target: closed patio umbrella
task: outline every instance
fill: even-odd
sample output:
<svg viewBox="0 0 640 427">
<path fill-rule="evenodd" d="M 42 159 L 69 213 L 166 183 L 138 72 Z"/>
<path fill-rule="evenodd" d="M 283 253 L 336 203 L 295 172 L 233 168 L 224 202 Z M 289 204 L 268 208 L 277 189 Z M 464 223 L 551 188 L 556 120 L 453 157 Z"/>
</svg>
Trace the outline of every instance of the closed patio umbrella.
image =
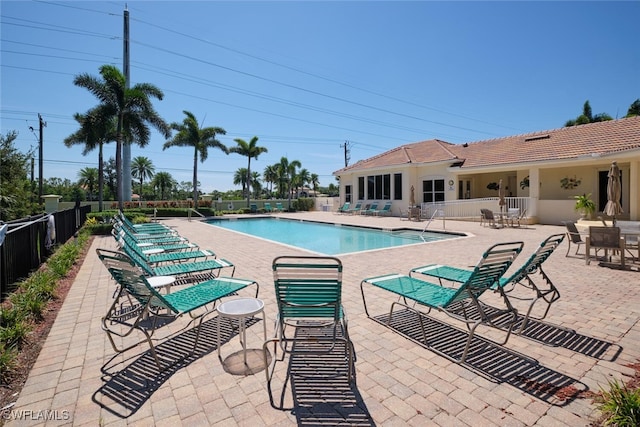
<svg viewBox="0 0 640 427">
<path fill-rule="evenodd" d="M 410 197 L 409 204 L 410 202 L 410 207 L 414 207 L 415 205 L 415 190 L 413 184 L 410 189 Z"/>
<path fill-rule="evenodd" d="M 620 201 L 621 197 L 621 193 L 620 170 L 615 161 L 613 161 L 608 175 L 607 192 L 607 196 L 608 200 L 605 206 L 604 214 L 613 218 L 613 224 L 615 227 L 616 219 L 616 215 L 619 215 L 623 213 L 622 207 Z"/>
</svg>

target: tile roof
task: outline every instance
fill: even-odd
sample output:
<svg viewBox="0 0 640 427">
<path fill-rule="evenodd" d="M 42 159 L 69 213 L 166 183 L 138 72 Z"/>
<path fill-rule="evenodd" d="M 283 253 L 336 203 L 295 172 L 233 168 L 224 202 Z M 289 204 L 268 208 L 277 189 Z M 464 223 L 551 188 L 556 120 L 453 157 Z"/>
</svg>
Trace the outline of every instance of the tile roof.
<svg viewBox="0 0 640 427">
<path fill-rule="evenodd" d="M 435 139 L 403 145 L 339 170 L 336 174 L 342 172 L 412 163 L 432 163 L 444 161 L 460 161 L 463 168 L 513 164 L 529 162 L 540 162 L 567 159 L 573 159 L 594 154 L 602 155 L 633 150 L 640 150 L 640 116 L 629 118 L 556 129 L 474 142 L 466 144 L 453 144 Z"/>
</svg>

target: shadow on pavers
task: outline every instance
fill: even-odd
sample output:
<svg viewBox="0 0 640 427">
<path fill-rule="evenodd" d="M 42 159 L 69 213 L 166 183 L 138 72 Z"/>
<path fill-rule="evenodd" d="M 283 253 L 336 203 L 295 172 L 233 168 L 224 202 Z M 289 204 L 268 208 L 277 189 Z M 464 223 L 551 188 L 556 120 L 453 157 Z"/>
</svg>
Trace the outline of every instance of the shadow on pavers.
<svg viewBox="0 0 640 427">
<path fill-rule="evenodd" d="M 282 410 L 290 410 L 296 417 L 298 426 L 334 426 L 339 425 L 362 426 L 376 426 L 357 387 L 354 367 L 352 380 L 348 374 L 348 363 L 346 343 L 340 340 L 335 341 L 331 340 L 332 328 L 311 328 L 297 327 L 295 333 L 296 339 L 289 342 L 292 346 L 287 356 L 273 354 L 274 363 L 270 372 L 270 378 L 278 380 L 278 385 L 274 381 L 268 380 L 271 403 L 274 408 Z M 280 395 L 279 402 L 274 402 L 273 395 Z M 283 361 L 281 370 L 276 366 Z M 341 331 L 337 335 L 342 337 Z"/>
<path fill-rule="evenodd" d="M 525 392 L 538 399 L 555 406 L 563 406 L 588 391 L 588 387 L 580 381 L 541 365 L 538 361 L 486 339 L 476 335 L 473 339 L 465 362 L 460 364 L 493 382 L 506 383 Z M 460 359 L 468 337 L 468 333 L 424 314 L 419 314 L 423 319 L 426 334 L 429 342 L 425 343 L 422 338 L 422 332 L 415 312 L 404 310 L 394 311 L 390 324 L 387 324 L 389 313 L 370 318 L 410 339 L 420 345 L 451 360 Z"/>
<path fill-rule="evenodd" d="M 136 413 L 149 399 L 174 373 L 187 366 L 196 360 L 217 350 L 217 316 L 202 323 L 198 344 L 194 351 L 193 347 L 196 337 L 196 330 L 192 328 L 171 337 L 155 347 L 156 351 L 162 362 L 164 369 L 160 371 L 150 351 L 146 352 L 117 372 L 108 372 L 114 359 L 121 355 L 117 354 L 102 367 L 104 384 L 93 394 L 92 400 L 107 411 L 121 418 L 126 418 Z M 231 340 L 237 333 L 237 328 L 232 327 L 231 322 L 222 322 L 220 341 L 222 345 Z M 246 319 L 247 328 L 261 320 L 256 318 Z M 128 358 L 124 363 L 130 362 Z"/>
</svg>

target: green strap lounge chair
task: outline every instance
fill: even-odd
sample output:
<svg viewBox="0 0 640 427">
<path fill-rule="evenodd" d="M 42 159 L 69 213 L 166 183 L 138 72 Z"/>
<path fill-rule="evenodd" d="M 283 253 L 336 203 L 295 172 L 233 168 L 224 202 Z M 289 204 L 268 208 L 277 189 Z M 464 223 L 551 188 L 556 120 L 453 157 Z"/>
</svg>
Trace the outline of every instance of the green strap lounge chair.
<svg viewBox="0 0 640 427">
<path fill-rule="evenodd" d="M 175 242 L 171 241 L 167 242 L 143 241 L 136 239 L 122 230 L 119 232 L 112 228 L 112 234 L 118 244 L 122 247 L 125 243 L 133 246 L 137 246 L 146 250 L 153 249 L 161 249 L 167 252 L 199 250 L 198 245 L 186 241 L 182 242 Z"/>
<path fill-rule="evenodd" d="M 517 270 L 507 277 L 502 277 L 493 285 L 492 289 L 496 290 L 498 286 L 506 292 L 508 297 L 519 300 L 530 302 L 522 323 L 517 332 L 518 334 L 523 332 L 527 324 L 534 306 L 540 300 L 547 304 L 544 313 L 537 319 L 544 319 L 547 315 L 552 304 L 560 298 L 560 293 L 549 277 L 544 271 L 542 265 L 563 241 L 565 237 L 564 233 L 551 235 L 542 241 L 536 250 Z M 410 274 L 420 274 L 444 280 L 461 283 L 465 282 L 473 274 L 471 270 L 441 265 L 433 264 L 412 269 Z M 517 284 L 533 292 L 533 296 L 522 296 L 515 292 Z M 542 276 L 542 283 L 536 283 L 532 278 L 537 271 Z"/>
<path fill-rule="evenodd" d="M 500 310 L 485 311 L 479 301 L 480 296 L 497 282 L 512 264 L 522 249 L 524 242 L 498 243 L 489 248 L 466 280 L 456 287 L 446 287 L 404 274 L 390 274 L 364 279 L 361 283 L 361 290 L 365 311 L 368 317 L 372 318 L 369 313 L 364 292 L 365 284 L 399 295 L 400 300 L 392 302 L 386 325 L 390 327 L 395 306 L 401 306 L 410 311 L 416 313 L 424 342 L 428 345 L 428 339 L 424 324 L 423 315 L 429 313 L 432 308 L 465 323 L 468 329 L 468 337 L 460 358 L 457 359 L 448 354 L 442 353 L 442 355 L 458 363 L 463 363 L 466 359 L 476 328 L 482 324 L 492 325 L 499 319 L 503 322 L 506 316 L 511 318 L 505 340 L 500 344 L 506 344 L 517 319 L 517 312 L 504 296 L 505 308 Z M 426 313 L 422 313 L 418 307 L 426 309 Z M 467 314 L 471 312 L 479 314 L 472 316 Z"/>
<path fill-rule="evenodd" d="M 274 212 L 270 202 L 265 202 L 264 205 L 265 212 L 270 213 Z"/>
<path fill-rule="evenodd" d="M 295 352 L 303 355 L 332 353 L 337 349 L 345 349 L 346 373 L 350 382 L 354 380 L 354 350 L 348 334 L 347 321 L 341 298 L 343 265 L 340 260 L 334 257 L 314 256 L 281 256 L 274 259 L 272 265 L 274 280 L 277 311 L 275 337 L 264 344 L 265 364 L 268 368 L 267 349 L 272 342 L 274 350 L 274 361 L 283 360 L 285 354 Z M 271 382 L 275 368 L 275 362 L 272 369 L 266 368 L 266 375 L 271 404 L 274 405 L 271 389 Z M 278 360 L 277 353 L 278 346 L 283 350 L 282 358 Z M 316 333 L 302 332 L 311 330 L 319 331 Z M 332 375 L 342 375 L 340 371 Z M 294 332 L 288 333 L 289 328 Z"/>
<path fill-rule="evenodd" d="M 115 216 L 114 221 L 122 223 L 126 227 L 130 229 L 135 231 L 152 233 L 163 232 L 174 232 L 175 230 L 165 225 L 157 223 L 147 223 L 135 224 L 121 212 Z"/>
<path fill-rule="evenodd" d="M 153 265 L 157 264 L 181 262 L 185 261 L 212 258 L 216 258 L 216 254 L 212 251 L 200 249 L 196 249 L 187 251 L 166 251 L 163 247 L 155 246 L 141 246 L 130 240 L 125 237 L 122 242 L 123 243 L 122 247 L 125 247 L 132 251 L 137 253 L 141 257 L 145 259 L 148 263 Z"/>
<path fill-rule="evenodd" d="M 372 215 L 376 212 L 378 211 L 378 202 L 372 202 L 368 208 L 363 209 L 360 213 L 363 214 L 368 215 Z"/>
<path fill-rule="evenodd" d="M 358 201 L 352 208 L 347 209 L 344 213 L 352 214 L 359 213 L 362 208 L 362 202 Z"/>
<path fill-rule="evenodd" d="M 191 318 L 183 330 L 194 324 L 197 329 L 192 352 L 197 346 L 200 334 L 200 327 L 205 316 L 214 312 L 216 303 L 219 299 L 229 296 L 251 285 L 256 285 L 256 298 L 260 287 L 256 281 L 229 277 L 220 277 L 185 287 L 166 295 L 161 294 L 149 284 L 146 277 L 134 268 L 124 263 L 119 266 L 113 262 L 108 270 L 119 286 L 119 293 L 105 315 L 102 319 L 102 329 L 106 332 L 113 349 L 118 355 L 145 342 L 149 345 L 151 353 L 159 370 L 163 370 L 163 364 L 154 344 L 154 332 L 174 319 L 187 315 Z M 145 339 L 120 347 L 122 340 L 132 335 L 136 331 L 142 333 Z M 179 361 L 175 360 L 171 365 Z"/>
<path fill-rule="evenodd" d="M 337 213 L 346 213 L 348 212 L 351 205 L 350 202 L 345 202 L 342 206 L 337 209 Z"/>
<path fill-rule="evenodd" d="M 139 242 L 152 242 L 155 244 L 184 243 L 189 241 L 185 238 L 180 236 L 176 233 L 166 234 L 151 234 L 140 232 L 140 233 L 132 231 L 124 226 L 120 223 L 113 223 L 113 230 L 117 233 L 124 233 L 133 239 Z"/>
<path fill-rule="evenodd" d="M 235 272 L 235 267 L 231 262 L 221 258 L 209 259 L 202 261 L 184 262 L 154 266 L 148 263 L 145 257 L 139 255 L 126 245 L 122 248 L 125 254 L 146 274 L 150 276 L 176 276 L 179 282 L 182 280 L 190 280 L 192 276 L 201 277 L 215 277 L 223 268 L 232 268 L 231 277 Z"/>
<path fill-rule="evenodd" d="M 378 216 L 385 215 L 389 215 L 391 214 L 391 210 L 392 202 L 385 202 L 385 204 L 382 209 L 376 209 L 376 210 L 372 212 L 372 214 Z"/>
<path fill-rule="evenodd" d="M 278 212 L 283 212 L 284 210 L 283 206 L 281 202 L 277 202 L 276 205 L 275 210 Z"/>
</svg>

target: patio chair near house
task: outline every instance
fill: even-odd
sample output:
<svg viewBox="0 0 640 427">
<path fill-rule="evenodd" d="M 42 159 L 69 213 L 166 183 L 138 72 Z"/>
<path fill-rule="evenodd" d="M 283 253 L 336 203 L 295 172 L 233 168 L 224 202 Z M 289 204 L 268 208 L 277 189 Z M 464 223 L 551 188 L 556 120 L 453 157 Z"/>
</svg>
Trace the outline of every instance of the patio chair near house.
<svg viewBox="0 0 640 427">
<path fill-rule="evenodd" d="M 357 201 L 359 202 L 356 202 L 355 206 L 352 207 L 348 209 L 347 210 L 345 213 L 352 214 L 352 215 L 358 213 L 359 213 L 362 208 L 363 203 L 361 201 Z"/>
<path fill-rule="evenodd" d="M 364 289 L 366 284 L 393 293 L 401 298 L 390 298 L 391 304 L 386 326 L 390 326 L 395 307 L 400 306 L 416 314 L 418 325 L 421 331 L 424 344 L 429 345 L 429 340 L 423 317 L 433 309 L 443 312 L 452 318 L 464 322 L 468 331 L 466 342 L 459 358 L 443 353 L 442 355 L 458 363 L 463 363 L 466 359 L 476 328 L 482 324 L 498 327 L 494 322 L 498 320 L 502 323 L 509 317 L 506 337 L 502 344 L 507 342 L 517 319 L 517 314 L 500 286 L 498 289 L 502 296 L 505 306 L 502 310 L 485 311 L 479 299 L 484 292 L 492 288 L 504 274 L 521 251 L 524 244 L 523 242 L 495 243 L 483 255 L 467 279 L 456 287 L 445 287 L 410 275 L 394 273 L 362 280 L 361 287 L 365 313 L 371 318 L 366 302 Z M 469 316 L 469 310 L 478 314 Z M 425 314 L 418 307 L 427 309 Z"/>
<path fill-rule="evenodd" d="M 508 210 L 507 223 L 510 227 L 516 227 L 520 227 L 526 218 L 526 209 L 513 208 Z"/>
<path fill-rule="evenodd" d="M 351 204 L 349 203 L 351 202 L 345 202 L 342 206 L 337 209 L 337 213 L 346 213 L 349 209 Z"/>
<path fill-rule="evenodd" d="M 497 227 L 494 216 L 493 211 L 492 211 L 488 209 L 481 209 L 481 225 L 487 225 L 493 228 Z"/>
<path fill-rule="evenodd" d="M 584 245 L 584 241 L 581 234 L 577 228 L 575 221 L 562 221 L 568 231 L 566 232 L 568 245 L 567 252 L 565 256 L 568 257 L 570 252 L 572 242 L 576 246 L 575 255 L 577 256 L 581 245 Z"/>
<path fill-rule="evenodd" d="M 552 304 L 560 298 L 560 293 L 547 274 L 543 271 L 543 264 L 552 254 L 565 238 L 565 233 L 551 235 L 543 240 L 538 247 L 524 263 L 515 271 L 507 277 L 503 277 L 491 288 L 495 290 L 501 287 L 510 299 L 530 302 L 517 333 L 522 333 L 526 327 L 534 306 L 541 299 L 546 305 L 544 312 L 536 319 L 544 319 L 547 315 Z M 410 275 L 416 273 L 437 278 L 442 286 L 442 280 L 461 283 L 467 281 L 473 271 L 465 269 L 443 265 L 432 264 L 412 269 Z M 537 271 L 543 280 L 536 282 L 533 277 Z M 524 296 L 519 292 L 514 290 L 523 288 L 534 293 L 526 292 Z"/>
<path fill-rule="evenodd" d="M 392 202 L 385 202 L 385 204 L 382 209 L 378 209 L 371 213 L 374 215 L 379 216 L 389 215 L 391 214 L 391 210 Z"/>
<path fill-rule="evenodd" d="M 591 248 L 596 251 L 595 255 L 597 256 L 597 250 L 601 249 L 605 250 L 605 256 L 610 256 L 609 252 L 610 250 L 612 255 L 615 251 L 619 253 L 621 269 L 625 267 L 625 240 L 621 235 L 620 227 L 589 226 L 589 234 L 585 239 L 585 263 L 589 265 L 591 257 Z"/>
<path fill-rule="evenodd" d="M 160 372 L 183 359 L 170 361 L 168 365 L 164 363 L 154 344 L 154 332 L 180 317 L 189 316 L 190 321 L 185 328 L 193 324 L 196 331 L 192 352 L 196 348 L 199 340 L 201 324 L 205 317 L 215 311 L 216 302 L 222 298 L 232 295 L 248 286 L 255 285 L 257 298 L 259 286 L 256 281 L 229 277 L 219 277 L 182 288 L 169 294 L 162 295 L 149 284 L 146 277 L 130 264 L 124 261 L 118 265 L 117 260 L 111 260 L 107 268 L 112 277 L 119 286 L 118 293 L 101 322 L 102 328 L 106 333 L 114 351 L 118 354 L 128 351 L 146 342 Z M 133 338 L 136 331 L 144 336 L 144 339 L 123 345 L 123 339 Z"/>
<path fill-rule="evenodd" d="M 633 259 L 638 260 L 640 259 L 640 247 L 639 243 L 640 239 L 640 222 L 636 221 L 630 221 L 616 220 L 616 226 L 620 227 L 621 231 L 621 235 L 623 235 L 625 239 L 625 250 L 631 255 Z"/>
<path fill-rule="evenodd" d="M 378 211 L 378 207 L 379 203 L 377 202 L 372 202 L 369 206 L 369 207 L 364 209 L 359 213 L 366 215 L 374 215 L 374 213 Z"/>
</svg>

